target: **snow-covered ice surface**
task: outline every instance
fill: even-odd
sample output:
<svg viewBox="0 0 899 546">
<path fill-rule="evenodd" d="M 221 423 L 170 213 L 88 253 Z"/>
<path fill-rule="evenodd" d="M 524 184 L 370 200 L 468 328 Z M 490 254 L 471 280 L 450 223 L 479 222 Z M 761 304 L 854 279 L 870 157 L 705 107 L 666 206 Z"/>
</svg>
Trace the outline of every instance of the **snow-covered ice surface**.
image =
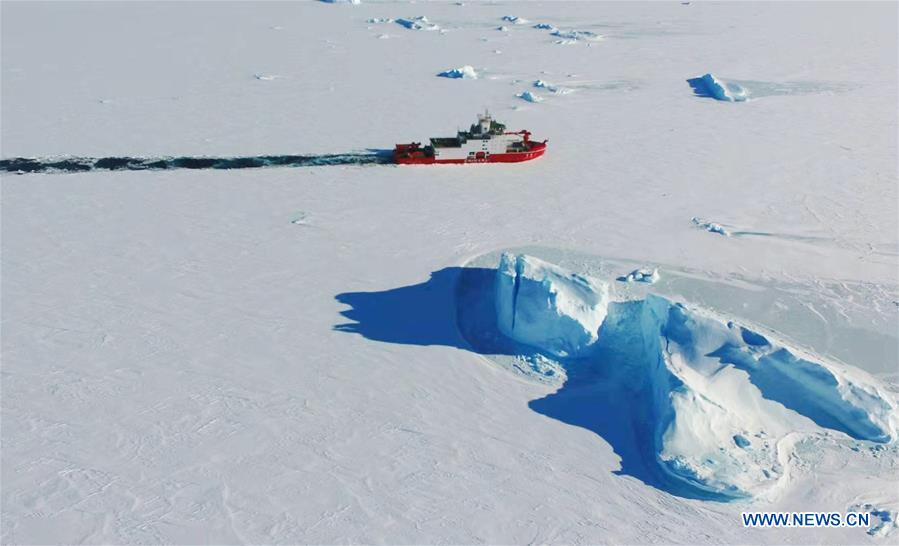
<svg viewBox="0 0 899 546">
<path fill-rule="evenodd" d="M 466 282 L 494 276 L 501 253 L 526 254 L 609 284 L 621 301 L 647 301 L 648 293 L 685 306 L 723 337 L 730 321 L 805 360 L 863 375 L 893 398 L 899 390 L 899 229 L 897 197 L 897 7 L 895 3 L 465 3 L 367 2 L 349 7 L 319 3 L 2 3 L 2 158 L 237 158 L 357 154 L 451 133 L 486 107 L 512 130 L 527 129 L 550 145 L 544 158 L 516 165 L 397 167 L 378 164 L 241 170 L 189 169 L 2 175 L 2 489 L 2 543 L 526 543 L 895 543 L 899 455 L 895 442 L 881 444 L 765 397 L 758 404 L 790 418 L 764 429 L 772 437 L 794 429 L 789 465 L 770 458 L 754 428 L 709 427 L 699 441 L 726 443 L 730 460 L 754 469 L 788 469 L 771 488 L 748 481 L 757 499 L 725 503 L 673 488 L 644 464 L 639 439 L 619 419 L 638 402 L 606 368 L 575 368 L 512 343 L 495 355 L 478 350 L 462 326 L 478 306 L 464 300 Z M 741 510 L 860 510 L 882 513 L 876 529 L 746 529 Z M 694 96 L 683 80 L 710 71 L 745 87 L 753 101 L 730 106 Z M 588 47 L 558 47 L 549 30 L 511 24 L 509 33 L 492 31 L 508 15 L 603 36 Z M 514 96 L 540 78 L 579 91 L 530 106 Z M 484 69 L 484 77 L 461 84 L 433 74 L 469 63 Z M 368 19 L 410 19 L 414 14 L 442 32 L 414 32 Z M 638 268 L 660 269 L 656 284 L 613 282 Z M 751 362 L 730 356 L 722 381 L 750 375 Z M 705 470 L 686 440 L 666 452 Z M 731 237 L 715 236 L 689 221 L 694 216 L 727 228 Z M 731 344 L 760 361 L 769 354 L 739 337 Z M 684 372 L 713 358 L 684 355 Z M 686 385 L 710 380 L 698 372 Z"/>
</svg>

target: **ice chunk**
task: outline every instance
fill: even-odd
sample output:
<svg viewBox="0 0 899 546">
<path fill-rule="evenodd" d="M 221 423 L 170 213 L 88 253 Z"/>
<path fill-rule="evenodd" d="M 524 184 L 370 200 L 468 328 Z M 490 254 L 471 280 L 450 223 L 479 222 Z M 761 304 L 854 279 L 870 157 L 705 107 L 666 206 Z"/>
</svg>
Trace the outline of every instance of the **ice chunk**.
<svg viewBox="0 0 899 546">
<path fill-rule="evenodd" d="M 711 97 L 721 101 L 734 102 L 739 102 L 746 101 L 748 97 L 748 92 L 743 87 L 736 83 L 732 82 L 727 82 L 716 77 L 710 73 L 708 73 L 700 77 L 687 80 L 696 95 L 706 97 Z"/>
<path fill-rule="evenodd" d="M 697 217 L 693 217 L 691 220 L 693 224 L 712 233 L 715 233 L 729 237 L 731 234 L 725 227 L 720 224 L 713 222 L 707 221 Z"/>
<path fill-rule="evenodd" d="M 526 24 L 530 21 L 517 16 L 507 15 L 502 17 L 502 20 L 505 21 L 510 22 L 517 25 Z"/>
<path fill-rule="evenodd" d="M 509 30 L 510 29 L 506 26 L 500 26 L 495 29 L 502 32 L 508 32 Z"/>
<path fill-rule="evenodd" d="M 534 83 L 534 87 L 541 88 L 545 89 L 553 94 L 562 95 L 568 94 L 574 91 L 573 89 L 565 87 L 552 84 L 543 80 L 536 80 Z"/>
<path fill-rule="evenodd" d="M 466 65 L 461 67 L 444 71 L 437 74 L 439 77 L 443 77 L 455 79 L 477 79 L 478 75 L 475 69 L 471 65 Z"/>
<path fill-rule="evenodd" d="M 534 94 L 529 91 L 525 91 L 516 95 L 517 97 L 532 103 L 536 103 L 541 102 L 544 100 L 541 96 Z"/>
<path fill-rule="evenodd" d="M 436 24 L 430 22 L 426 16 L 416 16 L 418 17 L 402 18 L 398 19 L 394 22 L 410 30 L 418 30 L 433 31 L 440 30 L 440 27 Z"/>
<path fill-rule="evenodd" d="M 534 29 L 549 30 L 553 31 L 558 30 L 553 25 L 545 23 L 538 23 L 533 26 Z"/>
<path fill-rule="evenodd" d="M 338 4 L 348 4 L 357 5 L 361 4 L 361 0 L 320 0 L 325 3 Z"/>
<path fill-rule="evenodd" d="M 496 310 L 498 327 L 503 334 L 517 341 L 537 348 L 557 357 L 574 357 L 586 355 L 598 338 L 598 331 L 607 313 L 608 288 L 605 284 L 587 277 L 568 272 L 556 266 L 526 255 L 512 255 L 507 253 L 502 255 L 496 277 Z"/>
<path fill-rule="evenodd" d="M 640 268 L 635 270 L 624 276 L 618 278 L 619 281 L 626 282 L 640 282 L 652 284 L 659 280 L 660 276 L 657 268 L 651 269 Z"/>
</svg>

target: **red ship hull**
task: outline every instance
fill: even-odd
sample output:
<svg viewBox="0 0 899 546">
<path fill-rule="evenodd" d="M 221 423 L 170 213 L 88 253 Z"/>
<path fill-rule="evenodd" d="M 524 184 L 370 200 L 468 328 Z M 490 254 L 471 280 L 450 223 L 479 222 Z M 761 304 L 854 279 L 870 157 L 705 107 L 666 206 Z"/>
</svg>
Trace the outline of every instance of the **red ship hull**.
<svg viewBox="0 0 899 546">
<path fill-rule="evenodd" d="M 398 164 L 456 164 L 479 163 L 512 163 L 532 160 L 542 156 L 545 152 L 548 145 L 544 142 L 528 142 L 528 151 L 488 154 L 478 154 L 474 157 L 455 159 L 439 159 L 419 151 L 407 152 L 399 147 L 394 154 L 394 161 Z"/>
</svg>

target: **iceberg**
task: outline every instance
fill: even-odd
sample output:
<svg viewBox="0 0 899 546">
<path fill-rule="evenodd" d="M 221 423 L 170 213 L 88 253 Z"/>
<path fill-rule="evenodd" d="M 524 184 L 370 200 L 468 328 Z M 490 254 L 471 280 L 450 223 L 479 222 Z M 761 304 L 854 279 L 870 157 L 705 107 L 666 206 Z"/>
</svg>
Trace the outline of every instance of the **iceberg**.
<svg viewBox="0 0 899 546">
<path fill-rule="evenodd" d="M 858 369 L 805 352 L 777 338 L 775 334 L 721 317 L 713 312 L 649 293 L 643 300 L 613 301 L 606 284 L 527 255 L 504 254 L 496 271 L 494 288 L 495 325 L 502 335 L 557 360 L 557 370 L 522 350 L 530 369 L 549 369 L 553 376 L 569 379 L 554 396 L 575 397 L 580 405 L 589 392 L 626 393 L 630 406 L 622 409 L 621 421 L 638 436 L 642 459 L 655 468 L 670 491 L 687 496 L 724 501 L 773 497 L 789 483 L 791 455 L 800 441 L 830 431 L 860 441 L 886 445 L 896 442 L 899 419 L 896 399 L 872 377 Z M 653 279 L 653 270 L 639 270 L 641 276 Z M 603 389 L 594 391 L 596 380 L 603 381 Z M 573 383 L 569 372 L 579 370 Z"/>
<path fill-rule="evenodd" d="M 586 355 L 597 341 L 599 328 L 606 316 L 608 299 L 608 286 L 591 278 L 568 272 L 557 266 L 526 255 L 512 255 L 507 253 L 502 255 L 496 276 L 496 309 L 498 329 L 508 337 L 546 352 L 557 357 L 577 357 Z"/>
<path fill-rule="evenodd" d="M 700 77 L 687 80 L 697 96 L 711 97 L 721 101 L 732 102 L 742 102 L 748 100 L 748 94 L 747 90 L 737 83 L 724 81 L 709 73 Z"/>
<path fill-rule="evenodd" d="M 529 102 L 534 103 L 542 102 L 544 99 L 540 96 L 533 93 L 529 91 L 525 91 L 516 95 L 517 97 Z"/>
<path fill-rule="evenodd" d="M 634 270 L 626 275 L 618 278 L 619 281 L 626 282 L 639 282 L 651 284 L 657 282 L 660 278 L 660 276 L 657 268 L 650 269 L 644 268 L 640 268 Z"/>
<path fill-rule="evenodd" d="M 440 30 L 439 25 L 430 22 L 426 16 L 419 16 L 415 17 L 395 19 L 395 22 L 400 25 L 410 30 L 418 30 L 433 31 Z"/>
<path fill-rule="evenodd" d="M 471 65 L 466 65 L 461 67 L 444 71 L 437 74 L 436 76 L 454 79 L 477 79 L 478 75 L 475 69 Z"/>
</svg>

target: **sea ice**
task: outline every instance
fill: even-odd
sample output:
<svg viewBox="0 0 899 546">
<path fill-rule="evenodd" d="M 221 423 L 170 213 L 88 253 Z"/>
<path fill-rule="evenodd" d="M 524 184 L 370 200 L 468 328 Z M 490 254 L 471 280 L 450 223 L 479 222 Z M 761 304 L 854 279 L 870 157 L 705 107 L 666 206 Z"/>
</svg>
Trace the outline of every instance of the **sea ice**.
<svg viewBox="0 0 899 546">
<path fill-rule="evenodd" d="M 396 19 L 395 22 L 404 27 L 411 30 L 418 30 L 433 31 L 440 30 L 439 25 L 433 23 L 428 20 L 426 16 L 418 16 L 416 17 L 404 18 Z"/>
<path fill-rule="evenodd" d="M 855 504 L 849 507 L 848 512 L 865 513 L 869 514 L 874 517 L 870 528 L 866 531 L 869 536 L 881 537 L 891 535 L 899 525 L 896 512 L 879 505 L 869 502 Z"/>
</svg>

